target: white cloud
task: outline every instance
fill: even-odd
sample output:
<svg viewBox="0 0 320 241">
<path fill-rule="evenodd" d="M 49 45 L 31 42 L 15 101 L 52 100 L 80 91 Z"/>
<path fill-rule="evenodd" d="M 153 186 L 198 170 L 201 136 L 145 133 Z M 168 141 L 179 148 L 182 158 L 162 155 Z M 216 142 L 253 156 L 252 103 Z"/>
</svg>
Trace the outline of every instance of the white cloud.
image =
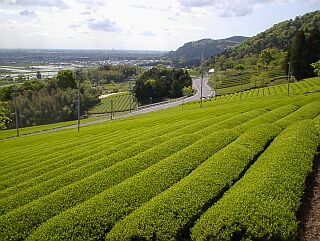
<svg viewBox="0 0 320 241">
<path fill-rule="evenodd" d="M 183 11 L 189 11 L 194 8 L 209 8 L 213 10 L 211 11 L 216 11 L 220 17 L 240 17 L 248 15 L 253 13 L 255 9 L 264 4 L 276 4 L 296 2 L 299 0 L 178 0 Z M 320 2 L 320 0 L 306 0 L 305 3 L 312 4 L 316 2 Z"/>
<path fill-rule="evenodd" d="M 21 11 L 18 13 L 22 16 L 32 17 L 36 17 L 36 13 L 34 11 L 24 10 L 22 11 Z"/>
<path fill-rule="evenodd" d="M 81 26 L 81 24 L 71 24 L 69 27 L 74 30 L 76 30 L 80 28 Z"/>
<path fill-rule="evenodd" d="M 7 5 L 25 6 L 33 6 L 52 7 L 56 7 L 60 9 L 66 9 L 70 7 L 63 1 L 65 0 L 2 0 L 0 3 L 9 4 Z"/>
<path fill-rule="evenodd" d="M 95 31 L 112 32 L 117 32 L 120 30 L 118 26 L 117 26 L 115 22 L 110 21 L 109 19 L 97 20 L 93 19 L 89 19 L 87 23 L 87 26 L 91 29 Z"/>
<path fill-rule="evenodd" d="M 102 8 L 106 6 L 106 3 L 104 1 L 96 0 L 77 0 L 78 3 L 83 4 L 86 6 L 87 13 L 89 11 L 95 11 L 97 9 Z"/>
<path fill-rule="evenodd" d="M 93 13 L 90 11 L 84 11 L 79 14 L 83 15 L 91 15 Z"/>
<path fill-rule="evenodd" d="M 78 2 L 83 4 L 95 6 L 104 6 L 106 5 L 105 1 L 99 0 L 78 0 Z"/>
<path fill-rule="evenodd" d="M 17 26 L 17 21 L 14 19 L 9 19 L 7 22 L 7 24 L 13 26 Z"/>
<path fill-rule="evenodd" d="M 188 8 L 198 7 L 202 7 L 209 6 L 214 4 L 214 1 L 210 0 L 181 0 L 179 1 L 182 6 Z"/>
<path fill-rule="evenodd" d="M 130 7 L 140 9 L 152 10 L 161 11 L 167 11 L 171 9 L 173 7 L 169 6 L 157 6 L 149 5 L 135 4 L 131 4 Z"/>
<path fill-rule="evenodd" d="M 320 0 L 193 0 L 163 0 L 159 1 L 141 0 L 122 0 L 118 1 L 108 0 L 0 0 L 0 27 L 2 31 L 0 42 L 0 48 L 30 47 L 37 48 L 88 48 L 143 49 L 172 50 L 187 42 L 204 38 L 224 38 L 235 35 L 251 36 L 266 29 L 276 23 L 312 11 L 318 10 Z M 240 18 L 234 19 L 235 16 L 244 16 Z M 110 38 L 104 36 L 112 34 Z"/>
<path fill-rule="evenodd" d="M 152 31 L 148 30 L 149 31 L 145 31 L 140 34 L 147 37 L 153 37 L 158 35 Z"/>
</svg>

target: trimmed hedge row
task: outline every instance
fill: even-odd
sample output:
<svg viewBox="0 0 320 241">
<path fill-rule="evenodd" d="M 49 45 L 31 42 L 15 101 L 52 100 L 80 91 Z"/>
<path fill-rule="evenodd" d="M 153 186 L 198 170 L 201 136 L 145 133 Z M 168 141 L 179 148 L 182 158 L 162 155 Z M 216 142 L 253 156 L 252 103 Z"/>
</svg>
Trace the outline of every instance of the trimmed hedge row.
<svg viewBox="0 0 320 241">
<path fill-rule="evenodd" d="M 240 95 L 242 100 L 243 99 L 260 96 L 271 96 L 287 94 L 287 84 L 282 84 L 280 85 L 272 86 L 268 87 L 255 89 L 247 90 L 241 93 L 240 92 L 236 93 L 232 93 L 220 96 L 217 97 L 212 100 L 216 102 L 217 103 L 241 100 L 240 99 Z M 300 94 L 311 91 L 318 90 L 319 88 L 320 78 L 318 78 L 318 83 L 312 87 L 311 80 L 312 79 L 307 79 L 303 81 L 296 83 L 292 83 L 290 89 L 290 93 L 293 94 Z M 239 89 L 235 88 L 233 88 L 235 92 L 239 91 Z M 204 101 L 211 101 L 211 99 L 208 99 Z"/>
<path fill-rule="evenodd" d="M 237 126 L 247 122 L 259 116 L 268 112 L 268 111 L 261 109 L 256 109 L 258 110 L 253 110 L 246 112 L 242 114 L 237 115 L 233 117 L 220 122 L 216 124 L 203 129 L 197 132 L 199 134 L 206 136 L 211 134 L 219 130 L 229 128 L 233 128 Z"/>
<path fill-rule="evenodd" d="M 24 160 L 29 159 L 31 160 L 35 150 L 37 150 L 37 147 L 33 145 L 33 140 L 37 139 L 35 138 L 30 138 L 30 143 L 26 143 L 24 142 L 25 138 L 18 138 L 20 139 L 15 139 L 17 140 L 24 145 L 28 145 L 28 148 L 24 153 L 20 150 L 18 146 L 10 146 L 10 149 L 4 150 L 4 153 L 3 158 L 4 156 L 3 163 L 7 166 L 13 166 L 17 164 L 17 160 L 21 161 L 22 157 Z M 50 154 L 50 148 L 51 146 L 51 150 L 56 151 L 62 150 L 63 148 L 73 144 L 74 143 L 70 143 L 68 139 L 61 139 L 61 145 L 53 146 L 52 147 L 52 143 L 54 140 L 52 138 L 48 137 L 46 141 L 40 143 L 42 151 L 46 151 L 45 154 Z M 6 144 L 8 144 L 11 142 L 10 139 L 2 141 Z M 81 140 L 74 140 L 79 142 Z M 14 150 L 14 153 L 11 151 Z M 24 155 L 27 153 L 27 156 Z M 2 175 L 2 171 L 1 169 L 1 173 Z M 23 162 L 19 163 L 22 164 Z"/>
<path fill-rule="evenodd" d="M 8 187 L 13 185 L 6 182 L 13 178 L 15 181 L 14 185 L 25 180 L 27 180 L 33 176 L 37 176 L 47 172 L 63 165 L 71 164 L 75 161 L 84 158 L 89 155 L 99 153 L 107 148 L 103 145 L 106 140 L 106 137 L 103 138 L 98 138 L 93 141 L 83 138 L 83 144 L 79 146 L 75 144 L 71 147 L 65 147 L 66 149 L 70 148 L 70 152 L 66 153 L 65 151 L 52 151 L 51 155 L 43 155 L 42 151 L 37 152 L 33 157 L 33 161 L 27 161 L 28 166 L 19 168 L 20 167 L 12 167 L 11 170 L 7 168 L 7 173 L 3 175 L 0 181 L 0 191 Z M 112 145 L 120 144 L 131 139 L 135 135 L 129 135 L 119 136 L 109 137 Z M 90 148 L 91 144 L 93 146 Z M 87 144 L 90 143 L 90 145 Z"/>
<path fill-rule="evenodd" d="M 11 150 L 9 153 L 5 153 L 3 157 L 3 162 L 6 163 L 8 168 L 16 166 L 16 167 L 20 166 L 18 169 L 25 167 L 28 167 L 27 162 L 33 160 L 37 153 L 35 152 L 40 152 L 44 156 L 52 154 L 52 152 L 59 152 L 71 146 L 79 145 L 83 144 L 83 139 L 87 139 L 91 141 L 97 138 L 106 138 L 111 137 L 115 135 L 121 134 L 125 135 L 129 131 L 121 125 L 117 123 L 115 126 L 122 127 L 118 129 L 114 129 L 113 126 L 108 126 L 108 129 L 103 129 L 97 125 L 93 133 L 89 133 L 85 130 L 89 127 L 82 128 L 81 137 L 78 135 L 76 136 L 72 135 L 72 130 L 65 131 L 47 134 L 43 134 L 21 138 L 16 138 L 11 140 L 7 140 L 2 142 L 6 147 L 6 149 Z M 137 126 L 131 127 L 135 130 L 136 127 L 140 128 L 144 126 L 137 121 Z M 22 150 L 13 144 L 15 143 L 19 143 L 19 146 L 27 147 Z M 55 144 L 59 138 L 59 145 L 55 145 Z M 132 124 L 128 123 L 128 127 L 132 126 Z M 12 154 L 15 153 L 16 155 Z"/>
<path fill-rule="evenodd" d="M 147 164 L 152 165 L 158 160 L 167 156 L 179 150 L 178 147 L 182 147 L 186 142 L 190 144 L 190 140 L 199 139 L 198 135 L 189 136 L 185 136 L 178 141 L 174 139 L 160 145 L 160 140 L 169 139 L 188 133 L 192 133 L 204 127 L 222 120 L 231 115 L 224 115 L 216 117 L 198 122 L 194 124 L 179 129 L 160 137 L 140 143 L 133 146 L 128 150 L 124 149 L 123 151 L 110 156 L 110 162 L 115 162 L 119 160 L 117 164 L 84 179 L 67 186 L 63 187 L 69 180 L 69 183 L 77 177 L 82 179 L 88 168 L 84 168 L 74 171 L 45 183 L 45 185 L 39 185 L 10 197 L 1 203 L 3 207 L 4 211 L 8 211 L 16 206 L 21 205 L 41 196 L 45 196 L 29 204 L 19 209 L 27 213 L 33 221 L 28 223 L 26 229 L 30 229 L 39 222 L 42 222 L 62 211 L 86 200 L 107 188 L 133 175 L 147 167 Z M 130 159 L 122 161 L 126 154 L 131 156 L 136 153 L 150 145 L 155 147 Z M 45 197 L 46 192 L 51 192 L 60 187 L 61 185 L 61 189 Z M 105 166 L 105 163 L 100 163 L 98 167 Z M 7 215 L 15 213 L 15 209 Z M 33 213 L 35 206 L 38 211 Z M 33 226 L 28 227 L 31 222 Z M 51 206 L 48 212 L 48 206 Z M 24 220 L 28 219 L 25 216 Z"/>
<path fill-rule="evenodd" d="M 320 114 L 318 114 L 314 119 L 314 120 L 316 123 L 320 123 Z"/>
<path fill-rule="evenodd" d="M 147 149 L 175 137 L 186 134 L 193 133 L 209 125 L 220 121 L 229 116 L 222 116 L 204 120 L 190 125 L 183 124 L 184 127 L 179 129 L 177 125 L 175 131 L 161 136 L 163 130 L 157 132 L 153 132 L 153 136 L 159 134 L 157 138 L 147 140 L 138 144 L 134 144 L 136 140 L 132 141 L 130 147 L 126 149 L 119 149 L 119 151 L 112 154 L 108 158 L 104 157 L 103 160 L 89 161 L 92 159 L 97 158 L 97 156 L 90 156 L 90 158 L 85 160 L 88 164 L 79 168 L 58 176 L 45 182 L 43 182 L 24 191 L 21 191 L 14 195 L 8 196 L 7 198 L 0 200 L 0 214 L 5 214 L 11 210 L 24 205 L 36 199 L 49 194 L 52 192 L 72 183 L 78 181 L 76 187 L 81 190 L 81 184 L 80 180 L 89 176 L 95 173 L 95 177 L 90 177 L 84 181 L 88 186 L 88 184 L 98 182 L 100 179 L 104 180 L 104 173 L 102 170 L 109 167 L 117 162 L 121 161 Z M 73 193 L 71 186 L 68 192 Z M 142 136 L 141 135 L 140 140 L 146 136 Z M 160 152 L 162 147 L 161 145 L 159 150 Z M 171 153 L 171 151 L 167 151 L 167 153 Z M 90 188 L 94 187 L 90 184 Z M 174 129 L 174 125 L 173 127 L 169 129 Z M 32 180 L 28 181 L 32 183 Z M 17 189 L 19 190 L 19 185 Z"/>
<path fill-rule="evenodd" d="M 114 96 L 110 96 L 101 100 L 101 103 L 100 103 L 92 108 L 89 112 L 94 114 L 99 113 L 111 112 L 111 99 L 113 102 L 113 108 L 112 108 L 114 112 L 126 111 L 130 110 L 131 106 L 131 110 L 136 108 L 137 106 L 138 108 L 138 103 L 136 99 L 132 95 L 128 93 L 129 94 L 125 94 Z"/>
<path fill-rule="evenodd" d="M 59 145 L 54 145 L 59 138 L 61 142 L 65 142 L 73 147 L 79 145 L 84 145 L 83 140 L 88 139 L 88 141 L 94 140 L 96 139 L 107 140 L 115 138 L 117 136 L 125 136 L 134 132 L 138 133 L 140 129 L 141 132 L 147 127 L 138 123 L 136 127 L 131 127 L 132 130 L 130 131 L 119 124 L 115 122 L 115 126 L 120 126 L 120 131 L 116 129 L 112 132 L 106 128 L 106 130 L 102 129 L 98 126 L 96 130 L 92 133 L 88 133 L 87 128 L 88 130 L 93 129 L 89 126 L 84 128 L 79 136 L 69 136 L 71 131 L 66 131 L 49 134 L 51 135 L 46 135 L 48 140 L 49 145 L 45 145 L 42 143 L 37 142 L 36 145 L 31 145 L 26 149 L 26 153 L 30 150 L 32 154 L 36 154 L 35 150 L 43 155 L 50 157 L 50 156 L 54 156 L 50 149 L 56 153 L 59 153 L 69 147 L 63 144 Z M 15 168 L 20 169 L 30 166 L 29 162 L 34 162 L 34 157 L 31 155 L 22 155 L 22 158 L 14 157 L 14 155 L 11 159 L 6 157 L 4 161 L 9 161 L 11 165 L 11 168 Z M 148 125 L 148 128 L 154 128 L 160 125 L 169 124 L 162 121 L 163 122 L 152 125 Z M 24 138 L 15 140 L 24 146 L 29 144 L 23 142 Z M 42 135 L 34 136 L 26 138 L 32 142 L 33 138 L 34 139 L 40 138 Z M 133 124 L 129 122 L 128 126 L 129 130 L 131 125 Z M 56 140 L 50 140 L 55 136 L 56 136 Z M 6 143 L 13 143 L 10 139 Z M 114 129 L 114 126 L 110 126 L 110 129 Z M 44 143 L 48 142 L 44 139 Z M 60 147 L 57 150 L 56 147 Z M 42 159 L 47 160 L 47 158 Z M 10 166 L 7 167 L 10 168 Z"/>
<path fill-rule="evenodd" d="M 21 172 L 25 170 L 32 170 L 33 165 L 46 161 L 50 158 L 55 158 L 54 153 L 59 153 L 63 150 L 70 148 L 72 150 L 75 146 L 79 145 L 80 147 L 84 147 L 86 143 L 81 143 L 80 140 L 74 140 L 71 142 L 63 143 L 59 143 L 58 147 L 49 142 L 50 144 L 49 146 L 45 146 L 41 145 L 37 147 L 31 147 L 25 148 L 24 156 L 20 156 L 19 150 L 13 150 L 14 148 L 11 150 L 17 154 L 16 158 L 15 156 L 11 157 L 4 156 L 4 163 L 10 163 L 4 167 L 1 171 L 0 176 L 0 181 L 5 180 L 13 176 L 15 176 L 15 172 Z M 38 157 L 41 152 L 41 158 Z M 91 142 L 91 139 L 87 140 Z M 51 144 L 51 150 L 49 149 Z"/>
<path fill-rule="evenodd" d="M 161 161 L 131 178 L 127 179 L 118 185 L 100 194 L 85 202 L 54 217 L 36 230 L 27 240 L 101 240 L 104 236 L 120 218 L 127 215 L 138 207 L 174 184 L 187 175 L 205 160 L 237 138 L 239 134 L 232 130 L 226 130 L 215 133 L 196 142 L 190 146 Z"/>
<path fill-rule="evenodd" d="M 184 134 L 179 129 L 165 135 L 161 135 L 163 130 L 152 133 L 160 135 L 154 138 L 148 139 L 137 144 L 135 140 L 131 142 L 131 146 L 127 147 L 128 143 L 122 149 L 120 148 L 116 151 L 111 150 L 108 156 L 107 152 L 105 157 L 101 156 L 95 161 L 96 156 L 89 156 L 85 162 L 89 163 L 83 166 L 44 182 L 6 198 L 0 200 L 0 214 L 2 215 L 20 206 L 22 206 L 34 200 L 51 193 L 75 182 L 83 179 L 98 172 L 102 172 L 104 169 L 138 154 L 146 150 L 169 140 L 170 138 Z M 179 124 L 185 127 L 185 124 L 181 123 Z M 140 141 L 144 137 L 140 136 Z M 173 129 L 173 127 L 168 129 Z"/>
<path fill-rule="evenodd" d="M 235 128 L 236 130 L 242 133 L 250 129 L 251 128 L 256 126 L 260 124 L 269 124 L 274 122 L 280 120 L 293 112 L 299 109 L 297 106 L 290 104 L 278 108 L 271 111 L 262 115 Z"/>
<path fill-rule="evenodd" d="M 105 157 L 105 158 L 90 162 L 88 164 L 81 167 L 58 177 L 39 184 L 30 188 L 8 197 L 0 200 L 0 216 L 14 209 L 24 205 L 43 196 L 47 195 L 68 185 L 85 178 L 93 174 L 111 166 L 117 163 L 127 159 L 136 155 L 156 145 L 169 140 L 169 138 L 165 137 L 157 137 L 159 138 L 148 139 L 142 143 L 136 144 Z"/>
<path fill-rule="evenodd" d="M 97 135 L 90 136 L 86 135 L 79 138 L 73 138 L 71 142 L 67 137 L 69 145 L 64 145 L 59 143 L 59 145 L 54 144 L 50 143 L 51 145 L 47 147 L 43 147 L 42 145 L 35 145 L 36 149 L 30 148 L 31 153 L 28 153 L 29 147 L 21 160 L 16 157 L 12 165 L 6 167 L 3 174 L 0 179 L 2 181 L 14 176 L 20 175 L 41 167 L 52 164 L 56 164 L 60 160 L 77 154 L 81 157 L 78 152 L 79 149 L 83 149 L 83 153 L 87 151 L 93 151 L 87 143 L 91 143 L 99 151 L 99 147 L 98 142 L 102 143 L 106 140 L 111 141 L 121 139 L 120 137 L 121 135 L 123 140 L 128 140 L 133 137 L 134 137 L 134 133 L 138 133 L 143 130 L 140 128 L 132 132 L 128 133 L 127 131 L 117 131 L 113 134 L 101 133 L 97 133 Z M 70 155 L 68 156 L 65 152 L 66 149 L 70 149 Z M 59 146 L 61 148 L 56 149 L 55 146 Z"/>
<path fill-rule="evenodd" d="M 0 197 L 5 198 L 14 194 L 22 191 L 28 188 L 39 184 L 50 179 L 54 182 L 53 178 L 57 178 L 57 176 L 66 174 L 71 171 L 74 171 L 78 173 L 77 169 L 82 168 L 86 169 L 85 173 L 89 171 L 92 166 L 98 167 L 92 171 L 99 170 L 100 164 L 99 159 L 104 159 L 108 156 L 131 146 L 137 143 L 150 138 L 157 136 L 163 135 L 166 131 L 168 132 L 172 131 L 176 132 L 177 129 L 186 128 L 184 127 L 190 123 L 190 121 L 184 121 L 175 125 L 168 129 L 167 126 L 161 126 L 160 128 L 152 129 L 152 128 L 147 131 L 143 132 L 140 131 L 140 135 L 137 137 L 137 133 L 133 133 L 134 137 L 126 141 L 126 137 L 122 138 L 123 142 L 121 144 L 121 137 L 118 137 L 118 141 L 113 141 L 111 140 L 105 143 L 101 143 L 100 147 L 101 151 L 93 154 L 87 153 L 80 149 L 79 152 L 84 152 L 84 158 L 75 161 L 68 165 L 69 164 L 64 165 L 59 168 L 54 169 L 50 172 L 47 172 L 34 178 L 34 172 L 29 177 L 27 173 L 23 176 L 27 179 L 27 181 L 21 182 L 16 185 L 12 185 L 4 190 L 0 191 Z M 13 181 L 10 179 L 7 180 L 7 184 Z"/>
<path fill-rule="evenodd" d="M 108 142 L 102 143 L 102 147 L 98 147 L 102 150 L 92 155 L 90 151 L 87 155 L 84 150 L 80 149 L 78 150 L 84 158 L 88 161 L 97 160 L 101 160 L 105 157 L 118 151 L 122 151 L 123 149 L 131 146 L 140 141 L 146 140 L 152 138 L 154 138 L 160 135 L 166 134 L 167 132 L 174 131 L 177 129 L 182 128 L 189 122 L 187 121 L 181 121 L 176 124 L 172 125 L 164 125 L 159 128 L 149 129 L 144 132 L 140 132 L 140 135 L 134 135 L 135 138 L 129 138 L 128 142 L 124 136 L 121 142 L 121 138 L 120 136 L 116 142 L 115 140 L 115 145 L 113 145 Z M 60 162 L 59 163 L 51 165 L 47 168 L 45 166 L 41 166 L 41 164 L 44 165 L 44 163 L 39 164 L 40 168 L 34 170 L 12 178 L 8 179 L 4 181 L 0 182 L 0 191 L 30 179 L 31 178 L 36 177 L 49 171 L 54 169 Z M 68 161 L 70 158 L 72 163 L 78 159 L 75 157 L 71 157 L 65 161 L 68 165 Z M 50 164 L 55 159 L 49 160 Z M 61 160 L 62 164 L 64 163 L 64 159 Z M 58 155 L 57 160 L 61 159 Z M 93 165 L 92 161 L 89 165 Z"/>
<path fill-rule="evenodd" d="M 105 151 L 102 153 L 91 155 L 87 158 L 77 161 L 69 165 L 64 166 L 53 171 L 39 176 L 35 178 L 28 177 L 30 179 L 17 185 L 6 189 L 0 192 L 0 198 L 6 198 L 17 193 L 21 192 L 26 189 L 32 187 L 41 183 L 43 183 L 43 186 L 39 186 L 36 190 L 40 190 L 41 194 L 43 192 L 42 188 L 50 187 L 51 192 L 58 184 L 62 184 L 60 176 L 61 175 L 67 176 L 67 183 L 71 183 L 70 175 L 66 174 L 66 173 L 70 172 L 75 181 L 79 180 L 79 172 L 81 172 L 80 177 L 84 177 L 83 173 L 84 174 L 90 171 L 90 166 L 95 165 L 101 165 L 100 162 L 92 162 L 92 160 L 101 158 L 103 156 L 105 157 L 109 153 L 113 153 L 124 148 L 144 139 L 149 139 L 146 137 L 150 137 L 156 135 L 161 135 L 166 128 L 161 127 L 160 130 L 156 131 L 148 130 L 152 132 L 152 136 L 148 131 L 149 134 L 140 136 L 126 143 L 121 144 L 112 148 L 105 148 Z M 201 118 L 195 123 L 190 125 L 186 125 L 191 122 L 184 121 L 182 125 L 183 127 L 179 129 L 178 127 L 181 127 L 181 123 L 177 125 L 172 126 L 172 124 L 170 129 L 175 129 L 171 134 L 167 133 L 168 137 L 175 137 L 179 135 L 185 134 L 192 133 L 200 129 L 206 128 L 206 127 L 231 117 L 233 115 L 229 114 L 217 117 L 209 118 Z M 26 192 L 22 193 L 23 199 L 21 200 L 26 200 L 26 196 L 31 196 L 35 189 L 28 189 Z M 89 169 L 86 165 L 84 173 L 81 167 L 81 163 L 85 164 L 90 162 Z M 80 169 L 72 170 L 74 166 L 79 166 Z M 16 199 L 21 199 L 18 195 Z M 37 195 L 33 195 L 34 197 L 38 197 Z"/>
<path fill-rule="evenodd" d="M 198 220 L 192 231 L 192 236 L 193 240 L 231 240 L 237 238 L 237 240 L 295 240 L 297 225 L 296 213 L 301 203 L 301 199 L 304 189 L 305 180 L 307 175 L 311 173 L 313 160 L 315 154 L 320 140 L 319 136 L 315 130 L 314 121 L 308 120 L 299 122 L 290 126 L 279 135 L 270 146 L 258 159 L 247 172 L 242 179 L 226 192 L 224 196 Z"/>
<path fill-rule="evenodd" d="M 313 120 L 315 123 L 315 125 L 318 131 L 318 132 L 320 136 L 320 114 L 313 119 Z"/>
<path fill-rule="evenodd" d="M 59 190 L 28 204 L 5 215 L 0 216 L 0 227 L 5 230 L 0 233 L 0 240 L 18 240 L 26 238 L 36 227 L 50 218 L 69 208 L 74 206 L 109 188 L 153 164 L 188 146 L 201 137 L 198 135 L 190 135 L 186 136 L 181 136 L 154 147 L 149 150 L 129 159 L 117 163 L 104 171 L 98 173 L 80 181 L 68 186 L 66 186 Z M 145 148 L 142 144 L 140 148 Z M 154 140 L 150 140 L 151 144 Z"/>
<path fill-rule="evenodd" d="M 1 143 L 4 147 L 4 155 L 0 157 L 3 165 L 8 164 L 15 166 L 19 163 L 20 167 L 28 167 L 27 160 L 33 161 L 32 153 L 33 154 L 35 149 L 44 156 L 53 152 L 58 152 L 67 148 L 62 145 L 65 143 L 76 142 L 77 144 L 82 143 L 83 139 L 89 137 L 94 138 L 102 135 L 107 139 L 117 134 L 123 134 L 123 136 L 134 131 L 146 129 L 157 126 L 160 124 L 169 124 L 167 119 L 163 115 L 141 118 L 130 118 L 126 120 L 119 120 L 116 122 L 109 122 L 93 126 L 89 126 L 81 129 L 83 130 L 76 136 L 73 135 L 72 130 L 36 136 L 25 138 L 19 138 L 14 140 L 8 140 Z M 180 113 L 177 115 L 170 115 L 170 123 L 173 124 L 177 121 L 181 121 L 183 119 L 184 113 Z M 205 115 L 190 113 L 190 119 L 195 120 L 200 117 L 204 117 Z M 3 175 L 7 172 L 2 169 L 0 171 Z M 11 150 L 6 155 L 5 151 L 7 150 Z M 21 149 L 21 146 L 25 147 L 28 146 L 28 148 Z M 58 138 L 59 140 L 59 145 L 56 145 Z"/>
<path fill-rule="evenodd" d="M 274 124 L 278 125 L 281 129 L 285 129 L 288 126 L 296 122 L 307 119 L 311 119 L 320 114 L 320 101 L 315 101 L 305 105 L 298 110 L 275 122 Z"/>
<path fill-rule="evenodd" d="M 242 172 L 247 169 L 257 156 L 264 150 L 265 146 L 275 138 L 280 132 L 280 128 L 270 125 L 262 125 L 248 131 L 243 134 L 236 140 L 207 160 L 188 176 L 141 207 L 116 224 L 106 237 L 106 240 L 131 240 L 134 238 L 140 240 L 183 240 L 183 237 L 188 237 L 189 227 L 210 203 L 218 199 L 223 191 L 229 188 L 234 182 L 240 178 Z"/>
</svg>

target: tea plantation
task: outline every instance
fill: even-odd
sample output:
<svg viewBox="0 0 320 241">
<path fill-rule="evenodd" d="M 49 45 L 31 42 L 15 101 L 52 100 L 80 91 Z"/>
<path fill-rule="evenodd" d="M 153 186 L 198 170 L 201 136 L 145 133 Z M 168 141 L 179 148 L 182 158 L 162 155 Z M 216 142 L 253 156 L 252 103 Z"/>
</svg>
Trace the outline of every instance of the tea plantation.
<svg viewBox="0 0 320 241">
<path fill-rule="evenodd" d="M 93 114 L 97 114 L 109 112 L 120 112 L 133 110 L 137 108 L 138 107 L 138 103 L 137 101 L 131 94 L 127 93 L 121 93 L 113 95 L 112 95 L 105 98 L 101 99 L 101 102 L 90 110 L 89 113 Z"/>
<path fill-rule="evenodd" d="M 320 144 L 320 77 L 290 84 L 290 95 L 287 95 L 287 85 L 278 85 L 205 100 L 202 109 L 197 102 L 156 112 L 84 127 L 79 132 L 68 130 L 0 140 L 0 240 L 140 240 L 294 240 L 297 235 L 298 222 L 297 215 L 305 188 L 306 179 L 313 169 L 313 162 Z"/>
</svg>

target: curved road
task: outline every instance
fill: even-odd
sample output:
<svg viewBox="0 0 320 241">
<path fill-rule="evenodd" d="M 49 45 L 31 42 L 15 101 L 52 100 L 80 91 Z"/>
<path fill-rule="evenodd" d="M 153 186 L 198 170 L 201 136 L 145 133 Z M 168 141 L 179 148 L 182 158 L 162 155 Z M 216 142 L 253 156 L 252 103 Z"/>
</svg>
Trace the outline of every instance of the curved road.
<svg viewBox="0 0 320 241">
<path fill-rule="evenodd" d="M 194 79 L 193 80 L 193 89 L 197 91 L 196 92 L 193 96 L 185 98 L 179 98 L 179 100 L 173 101 L 171 102 L 154 104 L 149 106 L 144 107 L 138 110 L 119 116 L 112 118 L 115 119 L 125 118 L 127 117 L 136 115 L 144 113 L 147 113 L 180 105 L 180 104 L 197 100 L 200 100 L 201 91 L 200 93 L 201 85 L 201 78 L 196 78 Z M 203 95 L 202 93 L 203 98 L 211 97 L 215 96 L 215 91 L 211 89 L 209 85 L 208 84 L 208 77 L 204 77 L 203 80 Z M 32 135 L 40 133 L 49 132 L 54 132 L 62 130 L 73 129 L 77 128 L 77 124 L 73 125 L 60 127 L 53 129 L 40 131 L 35 133 L 25 134 L 26 135 Z M 106 118 L 92 121 L 83 123 L 80 124 L 80 127 L 103 122 L 111 120 L 109 119 L 111 118 L 107 117 Z"/>
</svg>

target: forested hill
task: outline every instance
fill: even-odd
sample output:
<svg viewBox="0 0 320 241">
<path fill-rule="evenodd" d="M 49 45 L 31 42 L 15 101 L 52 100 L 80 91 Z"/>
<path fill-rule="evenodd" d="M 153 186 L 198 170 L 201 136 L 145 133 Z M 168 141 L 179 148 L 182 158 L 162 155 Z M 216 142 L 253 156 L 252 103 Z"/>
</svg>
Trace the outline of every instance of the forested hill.
<svg viewBox="0 0 320 241">
<path fill-rule="evenodd" d="M 247 55 L 252 54 L 256 54 L 267 48 L 275 48 L 279 50 L 287 50 L 291 42 L 297 31 L 303 31 L 307 38 L 313 30 L 320 28 L 320 11 L 314 11 L 306 14 L 302 16 L 297 16 L 294 20 L 292 19 L 281 22 L 266 30 L 253 37 L 247 39 L 240 44 L 230 49 L 227 50 L 222 53 L 227 55 L 227 57 L 232 57 L 241 58 Z"/>
<path fill-rule="evenodd" d="M 167 56 L 173 59 L 196 59 L 200 60 L 202 52 L 204 58 L 207 58 L 211 56 L 215 56 L 217 54 L 230 47 L 237 45 L 243 41 L 247 39 L 247 37 L 239 36 L 235 36 L 229 38 L 216 40 L 210 39 L 204 39 L 196 41 L 186 43 L 181 47 L 179 47 L 176 51 L 172 51 L 167 54 Z"/>
</svg>

